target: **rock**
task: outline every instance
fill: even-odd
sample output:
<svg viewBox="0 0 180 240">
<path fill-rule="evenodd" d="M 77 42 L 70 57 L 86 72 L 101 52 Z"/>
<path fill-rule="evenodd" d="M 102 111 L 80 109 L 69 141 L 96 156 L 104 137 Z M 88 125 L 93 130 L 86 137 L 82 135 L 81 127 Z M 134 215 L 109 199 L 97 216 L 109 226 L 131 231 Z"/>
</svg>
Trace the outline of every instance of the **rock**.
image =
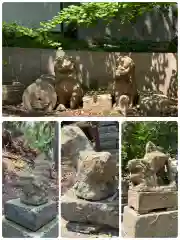
<svg viewBox="0 0 180 240">
<path fill-rule="evenodd" d="M 69 223 L 62 218 L 61 219 L 61 237 L 64 238 L 84 238 L 84 239 L 91 238 L 115 238 L 119 237 L 119 229 L 112 228 L 110 227 L 107 228 L 106 224 L 104 227 L 103 227 L 99 225 L 96 225 L 94 230 L 96 229 L 100 231 L 96 232 L 86 233 L 81 232 L 84 230 L 82 229 L 89 226 L 92 227 L 93 229 L 94 224 L 91 224 L 75 223 L 77 226 L 82 224 L 82 228 L 80 227 L 79 231 L 82 231 L 80 232 L 76 231 L 72 231 L 75 230 L 77 230 L 76 226 L 74 229 L 71 230 L 71 226 L 73 228 L 74 224 L 74 222 L 69 222 Z M 85 231 L 86 232 L 86 228 Z"/>
<path fill-rule="evenodd" d="M 174 115 L 175 112 L 177 112 L 177 103 L 171 99 L 166 96 L 167 95 L 152 93 L 148 93 L 150 94 L 145 94 L 141 96 L 139 103 L 139 105 L 140 111 L 143 116 L 152 116 L 150 117 L 157 116 L 171 116 L 171 111 Z"/>
<path fill-rule="evenodd" d="M 61 212 L 62 218 L 68 221 L 84 223 L 90 223 L 105 226 L 107 225 L 114 228 L 119 228 L 119 200 L 114 201 L 110 200 L 107 199 L 103 201 L 99 201 L 91 202 L 86 200 L 80 199 L 77 198 L 73 190 L 71 189 L 63 196 L 61 198 Z"/>
<path fill-rule="evenodd" d="M 80 156 L 80 152 L 86 150 L 93 151 L 93 146 L 88 139 L 84 133 L 79 127 L 70 125 L 68 126 L 64 126 L 61 131 L 61 154 L 62 162 L 67 160 L 71 159 L 72 163 L 72 165 L 76 168 L 77 168 L 78 162 Z"/>
<path fill-rule="evenodd" d="M 116 164 L 116 160 L 112 158 L 111 153 L 107 152 L 82 151 L 80 155 L 81 160 L 79 164 L 79 168 L 77 174 L 77 181 L 75 185 L 74 186 L 75 194 L 79 197 L 84 199 L 89 200 L 95 201 L 105 199 L 113 195 L 116 191 L 117 187 L 117 183 L 115 179 L 115 178 L 117 171 Z"/>
<path fill-rule="evenodd" d="M 76 232 L 87 234 L 98 233 L 101 229 L 102 227 L 99 225 L 90 224 L 88 223 L 89 224 L 85 223 L 73 222 L 68 222 L 66 225 L 67 229 L 71 231 Z"/>
</svg>

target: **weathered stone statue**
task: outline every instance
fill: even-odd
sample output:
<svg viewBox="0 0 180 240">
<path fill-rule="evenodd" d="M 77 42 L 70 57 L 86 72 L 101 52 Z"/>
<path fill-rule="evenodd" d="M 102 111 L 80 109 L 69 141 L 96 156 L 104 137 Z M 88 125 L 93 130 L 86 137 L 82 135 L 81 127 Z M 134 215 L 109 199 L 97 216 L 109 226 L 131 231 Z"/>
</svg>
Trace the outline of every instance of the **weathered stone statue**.
<svg viewBox="0 0 180 240">
<path fill-rule="evenodd" d="M 96 152 L 82 130 L 76 125 L 63 126 L 61 133 L 62 133 L 62 143 L 61 147 L 62 151 L 61 157 L 63 162 L 66 159 L 70 159 L 74 162 L 76 162 L 76 170 L 77 170 L 75 183 L 72 188 L 67 191 L 61 198 L 61 212 L 62 218 L 68 222 L 68 227 L 78 232 L 89 233 L 98 231 L 102 228 L 109 226 L 118 229 L 119 227 L 119 209 L 118 188 L 117 173 L 118 171 L 116 159 L 112 157 L 111 153 L 107 152 Z"/>
<path fill-rule="evenodd" d="M 80 103 L 81 103 L 83 95 L 83 89 L 81 84 L 80 81 L 78 81 L 76 65 L 76 61 L 73 57 L 65 56 L 60 56 L 55 59 L 54 69 L 55 73 L 56 80 L 55 87 L 58 98 L 58 101 L 59 105 L 57 109 L 60 110 L 65 110 L 68 105 L 69 105 L 71 109 L 73 109 L 78 108 Z"/>
<path fill-rule="evenodd" d="M 54 85 L 55 83 L 55 76 L 50 74 L 43 74 L 25 89 L 24 94 L 23 92 L 22 100 L 24 108 L 30 112 L 36 112 L 41 111 L 46 112 L 50 112 L 53 110 L 57 103 L 57 94 L 56 94 Z"/>
<path fill-rule="evenodd" d="M 86 151 L 82 153 L 81 152 L 81 157 L 82 161 L 80 162 L 79 167 L 77 174 L 77 181 L 75 185 L 74 186 L 75 194 L 79 197 L 88 200 L 101 200 L 111 196 L 116 192 L 117 188 L 117 183 L 115 179 L 115 178 L 117 171 L 116 163 L 115 159 L 112 159 L 111 154 L 107 152 L 100 152 Z"/>
<path fill-rule="evenodd" d="M 140 116 L 138 109 L 135 107 L 130 106 L 130 100 L 128 96 L 126 95 L 122 95 L 119 97 L 119 101 L 118 106 L 116 106 L 115 105 L 114 110 L 118 111 L 121 115 L 125 117 L 130 116 L 128 117 L 132 116 L 130 117 L 135 116 Z"/>
<path fill-rule="evenodd" d="M 169 188 L 176 189 L 176 186 L 175 179 L 172 173 L 170 163 L 171 165 L 171 161 L 169 160 L 169 156 L 164 153 L 156 146 L 151 142 L 148 142 L 146 146 L 146 151 L 145 155 L 143 159 L 134 159 L 129 161 L 128 164 L 128 168 L 130 173 L 131 187 L 133 189 L 135 189 L 141 191 L 148 191 L 152 190 L 153 191 L 158 190 L 156 191 L 164 190 L 168 187 Z M 164 176 L 167 176 L 169 182 L 168 186 L 163 187 L 161 186 L 167 185 L 164 181 Z"/>
<path fill-rule="evenodd" d="M 133 60 L 128 56 L 121 56 L 117 59 L 117 63 L 115 75 L 115 81 L 114 79 L 113 84 L 112 88 L 113 88 L 112 93 L 115 97 L 115 106 L 118 106 L 119 104 L 119 99 L 121 95 L 127 95 L 129 98 L 129 105 L 133 107 L 133 103 L 137 94 L 137 90 L 135 78 L 135 64 Z"/>
<path fill-rule="evenodd" d="M 5 202 L 4 207 L 4 214 L 2 222 L 2 231 L 3 237 L 8 238 L 34 238 L 35 235 L 38 238 L 57 238 L 59 235 L 59 222 L 58 215 L 57 202 L 51 200 L 48 195 L 49 184 L 50 166 L 49 161 L 42 152 L 35 160 L 35 166 L 33 170 L 26 169 L 28 170 L 19 176 L 19 181 L 16 186 L 18 185 L 21 187 L 22 191 L 20 198 L 12 199 Z"/>
<path fill-rule="evenodd" d="M 48 202 L 48 195 L 49 181 L 50 169 L 50 165 L 44 154 L 40 154 L 35 160 L 35 167 L 32 172 L 28 171 L 20 175 L 19 184 L 22 188 L 22 194 L 20 197 L 21 202 L 22 202 L 28 205 L 35 205 L 35 206 L 44 204 Z"/>
<path fill-rule="evenodd" d="M 172 162 L 169 158 L 169 155 L 162 152 L 162 149 L 156 146 L 152 142 L 148 142 L 146 146 L 146 152 L 144 158 L 140 159 L 133 159 L 128 162 L 128 168 L 130 172 L 130 176 L 131 186 L 128 192 L 128 201 L 127 206 L 124 207 L 122 230 L 123 237 L 130 238 L 170 238 L 177 237 L 178 233 L 178 195 L 176 183 L 175 174 L 173 173 Z M 167 178 L 168 182 L 166 182 L 165 177 Z"/>
</svg>

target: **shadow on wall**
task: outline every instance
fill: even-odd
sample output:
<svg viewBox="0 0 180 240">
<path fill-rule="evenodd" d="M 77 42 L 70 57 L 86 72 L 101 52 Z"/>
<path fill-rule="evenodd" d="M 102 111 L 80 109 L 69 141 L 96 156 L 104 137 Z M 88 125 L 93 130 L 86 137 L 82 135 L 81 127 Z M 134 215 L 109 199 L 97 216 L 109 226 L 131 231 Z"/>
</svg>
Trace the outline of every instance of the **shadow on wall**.
<svg viewBox="0 0 180 240">
<path fill-rule="evenodd" d="M 169 53 L 117 53 L 83 52 L 66 52 L 67 55 L 71 55 L 76 57 L 77 61 L 77 65 L 79 77 L 81 81 L 88 87 L 98 88 L 107 87 L 108 83 L 114 79 L 116 66 L 116 60 L 119 55 L 128 55 L 134 60 L 136 68 L 136 78 L 137 86 L 140 91 L 161 91 L 171 97 L 177 98 L 177 54 Z"/>
<path fill-rule="evenodd" d="M 134 60 L 136 68 L 136 81 L 139 90 L 149 91 L 154 90 L 159 90 L 171 97 L 177 97 L 177 54 L 171 53 L 111 53 L 105 52 L 71 51 L 57 51 L 50 49 L 35 49 L 7 48 L 3 48 L 3 60 L 9 62 L 3 68 L 3 84 L 8 84 L 12 83 L 12 80 L 16 78 L 22 83 L 26 85 L 30 84 L 42 74 L 50 73 L 54 75 L 54 60 L 56 56 L 67 54 L 75 57 L 77 61 L 78 76 L 80 80 L 86 87 L 90 87 L 94 89 L 106 87 L 114 79 L 116 64 L 116 60 L 119 55 L 129 55 Z"/>
<path fill-rule="evenodd" d="M 139 53 L 134 54 L 134 52 L 131 56 L 134 61 L 136 65 L 136 78 L 138 89 L 144 91 L 162 91 L 162 92 L 170 97 L 177 98 L 177 83 L 178 85 L 177 78 L 177 54 L 169 53 L 143 53 L 139 54 Z"/>
</svg>

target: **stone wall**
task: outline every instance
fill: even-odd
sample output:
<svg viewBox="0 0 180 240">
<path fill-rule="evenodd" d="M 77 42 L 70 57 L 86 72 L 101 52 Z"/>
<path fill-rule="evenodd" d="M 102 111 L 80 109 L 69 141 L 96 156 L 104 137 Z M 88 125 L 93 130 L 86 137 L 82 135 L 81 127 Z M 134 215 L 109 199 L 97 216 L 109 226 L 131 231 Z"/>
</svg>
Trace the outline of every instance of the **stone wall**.
<svg viewBox="0 0 180 240">
<path fill-rule="evenodd" d="M 80 51 L 57 51 L 50 49 L 41 49 L 19 48 L 7 48 L 3 48 L 3 60 L 9 64 L 3 66 L 3 84 L 11 83 L 13 78 L 18 78 L 19 81 L 27 85 L 33 82 L 39 75 L 47 73 L 54 73 L 53 66 L 53 62 L 56 55 L 63 55 L 65 54 L 75 56 L 77 61 L 77 66 L 79 79 L 88 87 L 91 85 L 96 87 L 101 86 L 106 86 L 114 78 L 115 72 L 115 65 L 117 56 L 127 54 L 125 53 L 119 53 Z M 177 72 L 177 54 L 171 53 L 127 53 L 134 59 L 136 66 L 136 77 L 137 85 L 140 90 L 147 90 L 160 89 L 164 94 L 177 95 L 176 77 L 175 79 L 174 76 Z"/>
<path fill-rule="evenodd" d="M 118 163 L 119 159 L 119 129 L 118 122 L 108 121 L 110 122 L 106 121 L 108 122 L 101 121 L 103 122 L 99 122 L 98 131 L 99 131 L 100 147 L 101 151 L 107 151 L 111 153 L 117 160 Z"/>
</svg>

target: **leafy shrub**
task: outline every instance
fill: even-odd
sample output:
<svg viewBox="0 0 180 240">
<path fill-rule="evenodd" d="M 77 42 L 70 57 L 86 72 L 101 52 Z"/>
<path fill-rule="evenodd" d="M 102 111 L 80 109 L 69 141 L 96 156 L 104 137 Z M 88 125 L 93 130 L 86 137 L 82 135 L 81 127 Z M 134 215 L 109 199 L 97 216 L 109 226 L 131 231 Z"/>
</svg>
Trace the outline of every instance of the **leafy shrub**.
<svg viewBox="0 0 180 240">
<path fill-rule="evenodd" d="M 126 165 L 128 161 L 134 158 L 141 158 L 144 156 L 145 152 L 145 146 L 148 141 L 152 141 L 155 144 L 163 148 L 165 152 L 170 154 L 171 156 L 176 157 L 177 153 L 178 145 L 178 139 L 177 130 L 178 132 L 177 122 L 163 122 L 159 121 L 161 122 L 127 122 L 123 123 L 122 128 L 122 152 L 121 156 L 122 160 L 121 159 L 122 165 L 122 169 L 125 170 Z"/>
</svg>

